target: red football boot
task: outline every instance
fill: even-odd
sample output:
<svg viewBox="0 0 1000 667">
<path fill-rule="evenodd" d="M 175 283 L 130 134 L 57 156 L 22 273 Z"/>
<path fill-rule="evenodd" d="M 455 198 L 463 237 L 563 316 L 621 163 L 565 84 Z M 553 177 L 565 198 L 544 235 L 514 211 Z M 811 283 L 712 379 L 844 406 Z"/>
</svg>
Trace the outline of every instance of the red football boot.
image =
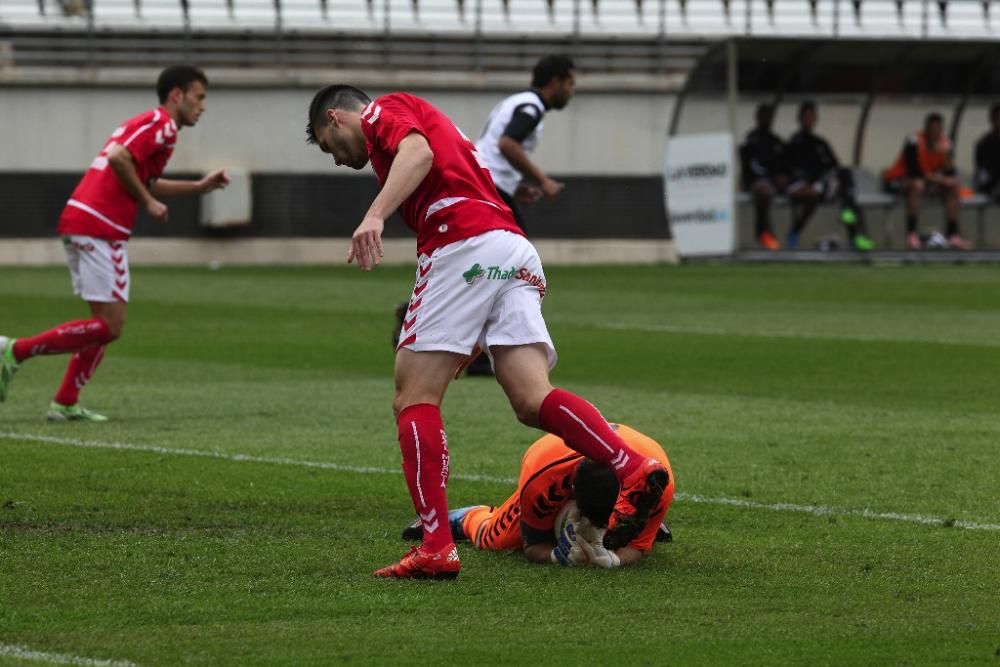
<svg viewBox="0 0 1000 667">
<path fill-rule="evenodd" d="M 758 235 L 757 239 L 762 248 L 773 251 L 781 249 L 780 243 L 776 236 L 771 231 L 764 231 Z"/>
<path fill-rule="evenodd" d="M 372 575 L 380 578 L 441 579 L 456 579 L 460 570 L 460 560 L 454 544 L 450 544 L 438 552 L 429 553 L 418 547 L 413 547 L 399 562 L 375 571 Z"/>
</svg>

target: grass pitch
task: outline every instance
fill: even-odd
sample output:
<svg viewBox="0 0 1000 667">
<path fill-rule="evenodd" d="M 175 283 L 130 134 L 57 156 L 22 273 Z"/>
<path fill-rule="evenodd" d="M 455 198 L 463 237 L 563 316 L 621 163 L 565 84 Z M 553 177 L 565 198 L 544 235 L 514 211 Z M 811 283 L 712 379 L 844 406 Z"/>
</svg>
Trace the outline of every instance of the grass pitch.
<svg viewBox="0 0 1000 667">
<path fill-rule="evenodd" d="M 609 418 L 632 424 L 662 441 L 675 468 L 679 495 L 668 515 L 676 539 L 633 568 L 607 572 L 529 565 L 517 554 L 462 551 L 463 571 L 456 583 L 374 581 L 369 572 L 405 553 L 398 534 L 411 518 L 390 411 L 393 305 L 409 294 L 413 271 L 386 267 L 368 275 L 340 269 L 135 270 L 130 322 L 83 396 L 83 404 L 114 417 L 108 424 L 46 424 L 42 418 L 66 358 L 38 358 L 24 365 L 0 411 L 0 664 L 22 664 L 27 653 L 149 665 L 507 664 L 736 665 L 1000 665 L 1000 419 L 1000 269 L 989 267 L 699 267 L 550 269 L 545 311 L 561 357 L 553 381 L 595 401 Z M 453 385 L 444 407 L 452 455 L 451 506 L 502 501 L 512 489 L 520 455 L 537 434 L 517 424 L 494 381 L 468 377 Z M 63 269 L 0 270 L 1 333 L 22 336 L 84 314 Z"/>
</svg>

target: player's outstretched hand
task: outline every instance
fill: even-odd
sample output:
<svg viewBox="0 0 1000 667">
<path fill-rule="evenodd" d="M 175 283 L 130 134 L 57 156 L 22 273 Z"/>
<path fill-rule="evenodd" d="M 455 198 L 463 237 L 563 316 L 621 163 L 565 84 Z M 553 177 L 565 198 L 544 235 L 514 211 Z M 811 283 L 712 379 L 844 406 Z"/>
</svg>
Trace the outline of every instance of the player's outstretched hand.
<svg viewBox="0 0 1000 667">
<path fill-rule="evenodd" d="M 549 199 L 553 199 L 559 195 L 563 190 L 565 186 L 564 184 L 547 177 L 545 177 L 539 184 L 541 190 L 545 197 Z"/>
<path fill-rule="evenodd" d="M 540 188 L 530 184 L 521 182 L 517 187 L 515 193 L 515 198 L 517 202 L 528 205 L 532 204 L 538 201 L 543 197 L 543 193 Z"/>
<path fill-rule="evenodd" d="M 214 170 L 199 180 L 199 188 L 202 193 L 205 193 L 224 188 L 230 183 L 230 179 L 225 170 Z"/>
<path fill-rule="evenodd" d="M 166 223 L 168 218 L 168 210 L 166 205 L 154 198 L 151 198 L 145 203 L 144 208 L 153 221 L 159 223 Z"/>
<path fill-rule="evenodd" d="M 361 270 L 370 271 L 374 266 L 379 264 L 384 253 L 381 235 L 384 228 L 384 220 L 375 216 L 367 215 L 352 236 L 352 244 L 347 257 L 347 263 L 351 263 L 356 259 Z"/>
</svg>

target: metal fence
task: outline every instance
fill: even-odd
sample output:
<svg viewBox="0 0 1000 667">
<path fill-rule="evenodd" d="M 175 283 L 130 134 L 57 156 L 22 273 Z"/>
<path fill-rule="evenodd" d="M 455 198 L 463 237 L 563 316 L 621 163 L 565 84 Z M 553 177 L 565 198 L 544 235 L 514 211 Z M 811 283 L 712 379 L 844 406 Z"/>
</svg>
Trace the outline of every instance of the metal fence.
<svg viewBox="0 0 1000 667">
<path fill-rule="evenodd" d="M 1000 17 L 993 15 L 994 0 L 5 0 L 0 6 L 0 24 L 23 27 L 44 25 L 125 27 L 139 23 L 149 28 L 163 27 L 277 29 L 414 31 L 476 34 L 515 33 L 556 33 L 582 36 L 605 33 L 665 36 L 669 33 L 688 36 L 757 35 L 835 36 L 860 31 L 875 35 L 922 37 L 985 37 L 1000 27 Z"/>
</svg>

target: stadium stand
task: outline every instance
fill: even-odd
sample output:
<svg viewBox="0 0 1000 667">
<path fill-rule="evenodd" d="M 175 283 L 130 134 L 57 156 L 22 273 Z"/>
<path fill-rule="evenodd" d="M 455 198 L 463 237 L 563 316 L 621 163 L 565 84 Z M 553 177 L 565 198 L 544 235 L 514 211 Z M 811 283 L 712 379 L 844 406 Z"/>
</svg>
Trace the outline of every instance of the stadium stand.
<svg viewBox="0 0 1000 667">
<path fill-rule="evenodd" d="M 343 66 L 390 69 L 521 71 L 540 55 L 550 50 L 571 50 L 588 72 L 686 73 L 712 42 L 727 36 L 783 37 L 930 38 L 949 39 L 992 38 L 994 17 L 988 1 L 956 0 L 940 3 L 927 0 L 4 0 L 0 5 L 0 66 L 95 67 L 159 66 L 180 56 L 211 66 L 248 67 L 271 64 L 301 67 L 328 66 L 331 53 L 346 59 Z"/>
</svg>

